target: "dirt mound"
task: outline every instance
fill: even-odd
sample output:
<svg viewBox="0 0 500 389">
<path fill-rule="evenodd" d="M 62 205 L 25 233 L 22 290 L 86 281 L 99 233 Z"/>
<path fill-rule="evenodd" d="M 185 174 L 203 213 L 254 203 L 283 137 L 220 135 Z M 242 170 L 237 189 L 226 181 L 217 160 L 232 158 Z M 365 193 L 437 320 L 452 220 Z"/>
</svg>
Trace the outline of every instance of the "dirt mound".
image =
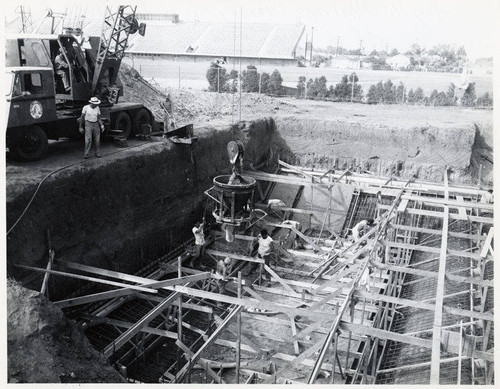
<svg viewBox="0 0 500 389">
<path fill-rule="evenodd" d="M 39 293 L 25 288 L 15 281 L 9 279 L 7 284 L 8 344 L 8 374 L 9 382 L 34 383 L 93 383 L 126 382 L 108 363 L 107 360 L 92 347 L 83 333 L 71 322 L 66 319 L 62 311 L 53 305 L 43 296 Z"/>
</svg>

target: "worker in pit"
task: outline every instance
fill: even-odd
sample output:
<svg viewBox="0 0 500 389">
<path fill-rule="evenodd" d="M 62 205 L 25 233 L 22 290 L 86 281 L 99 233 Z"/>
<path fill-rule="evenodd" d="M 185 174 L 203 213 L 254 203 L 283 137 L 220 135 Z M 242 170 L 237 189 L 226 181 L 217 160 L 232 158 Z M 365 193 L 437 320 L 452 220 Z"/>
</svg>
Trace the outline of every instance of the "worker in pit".
<svg viewBox="0 0 500 389">
<path fill-rule="evenodd" d="M 216 274 L 224 278 L 222 279 L 216 279 L 217 287 L 219 294 L 225 294 L 226 286 L 228 280 L 228 276 L 231 271 L 232 263 L 231 258 L 227 257 L 219 260 L 217 264 L 216 270 Z M 222 305 L 222 303 L 218 301 L 217 305 Z"/>
<path fill-rule="evenodd" d="M 355 242 L 361 238 L 374 224 L 374 220 L 372 219 L 366 219 L 368 220 L 363 220 L 356 224 L 352 229 L 352 240 Z"/>
<path fill-rule="evenodd" d="M 174 130 L 177 127 L 173 118 L 173 109 L 170 94 L 167 94 L 164 102 L 160 102 L 160 106 L 163 108 L 164 112 L 164 137 L 168 131 Z"/>
<path fill-rule="evenodd" d="M 258 246 L 257 257 L 264 260 L 265 265 L 270 266 L 270 258 L 273 251 L 273 247 L 274 241 L 269 235 L 267 229 L 262 229 L 260 234 L 254 239 Z M 249 272 L 251 274 L 257 269 L 258 265 L 257 263 L 254 263 L 251 268 Z M 263 264 L 260 264 L 260 271 L 264 280 L 267 278 L 263 271 Z"/>
<path fill-rule="evenodd" d="M 194 255 L 191 261 L 190 266 L 193 268 L 198 266 L 202 255 L 204 254 L 205 240 L 204 231 L 205 221 L 204 217 L 202 222 L 197 222 L 193 228 L 192 231 L 195 238 L 195 250 Z"/>
<path fill-rule="evenodd" d="M 85 142 L 84 159 L 88 159 L 93 142 L 95 145 L 95 155 L 98 159 L 102 156 L 99 154 L 100 148 L 100 134 L 106 129 L 102 121 L 99 106 L 101 102 L 97 97 L 92 97 L 89 101 L 90 104 L 83 107 L 81 115 L 79 119 L 79 130 L 81 134 L 85 133 Z"/>
<path fill-rule="evenodd" d="M 67 62 L 64 55 L 64 48 L 59 48 L 58 54 L 55 58 L 54 62 L 55 68 L 55 72 L 62 80 L 66 94 L 70 92 L 71 88 L 69 80 L 69 70 L 70 66 Z"/>
</svg>

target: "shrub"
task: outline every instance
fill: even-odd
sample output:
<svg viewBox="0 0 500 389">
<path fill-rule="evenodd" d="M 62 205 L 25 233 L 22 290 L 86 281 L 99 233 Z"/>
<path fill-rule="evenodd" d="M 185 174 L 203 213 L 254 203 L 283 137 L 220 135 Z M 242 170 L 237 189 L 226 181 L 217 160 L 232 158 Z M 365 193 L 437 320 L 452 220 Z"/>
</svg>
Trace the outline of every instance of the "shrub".
<svg viewBox="0 0 500 389">
<path fill-rule="evenodd" d="M 493 99 L 488 92 L 484 92 L 486 93 L 479 97 L 478 98 L 476 104 L 478 106 L 493 106 Z"/>
<path fill-rule="evenodd" d="M 297 97 L 303 97 L 305 92 L 305 85 L 306 79 L 304 76 L 300 76 L 297 85 Z"/>
<path fill-rule="evenodd" d="M 283 94 L 283 90 L 282 83 L 283 80 L 279 71 L 278 70 L 274 70 L 269 78 L 268 85 L 268 93 L 272 95 L 281 95 Z"/>
<path fill-rule="evenodd" d="M 227 84 L 228 79 L 228 75 L 226 73 L 226 69 L 216 63 L 212 63 L 207 71 L 206 75 L 209 85 L 209 91 L 220 92 L 226 92 L 230 90 Z"/>
<path fill-rule="evenodd" d="M 475 105 L 476 99 L 475 87 L 475 83 L 469 83 L 468 87 L 466 89 L 462 98 L 462 105 L 465 106 L 471 107 Z"/>
<path fill-rule="evenodd" d="M 242 71 L 242 92 L 259 92 L 259 75 L 256 67 L 252 65 L 248 65 L 246 70 Z"/>
</svg>

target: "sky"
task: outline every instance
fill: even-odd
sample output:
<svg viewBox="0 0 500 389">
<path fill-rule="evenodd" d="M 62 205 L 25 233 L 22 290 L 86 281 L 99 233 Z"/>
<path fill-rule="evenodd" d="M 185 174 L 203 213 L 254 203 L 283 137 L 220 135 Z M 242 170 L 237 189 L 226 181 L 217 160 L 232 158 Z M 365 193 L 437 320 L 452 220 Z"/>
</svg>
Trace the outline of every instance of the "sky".
<svg viewBox="0 0 500 389">
<path fill-rule="evenodd" d="M 497 0 L 301 0 L 155 0 L 144 0 L 138 3 L 137 12 L 178 13 L 183 21 L 197 21 L 239 23 L 241 15 L 243 23 L 251 22 L 274 23 L 298 23 L 305 24 L 309 35 L 314 27 L 314 46 L 324 48 L 329 45 L 336 46 L 338 38 L 341 46 L 351 49 L 362 47 L 367 54 L 374 49 L 380 50 L 397 48 L 401 52 L 407 51 L 414 42 L 428 49 L 437 44 L 463 45 L 471 59 L 493 56 L 495 48 L 494 38 L 499 32 L 494 22 L 499 19 Z M 30 0 L 22 2 L 10 2 L 4 11 L 7 22 L 16 17 L 15 10 L 21 3 L 30 10 L 34 23 L 43 15 L 45 9 L 50 8 L 55 12 L 66 12 L 70 15 L 86 14 L 88 18 L 102 17 L 104 13 L 104 3 L 115 7 L 119 2 L 87 1 L 39 1 Z"/>
</svg>

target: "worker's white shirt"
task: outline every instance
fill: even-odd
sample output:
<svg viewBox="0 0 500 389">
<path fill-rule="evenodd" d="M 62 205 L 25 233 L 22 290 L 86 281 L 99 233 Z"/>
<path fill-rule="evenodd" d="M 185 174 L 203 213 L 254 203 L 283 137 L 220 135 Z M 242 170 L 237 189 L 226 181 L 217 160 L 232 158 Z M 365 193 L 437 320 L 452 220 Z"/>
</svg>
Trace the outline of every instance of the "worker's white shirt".
<svg viewBox="0 0 500 389">
<path fill-rule="evenodd" d="M 198 245 L 204 245 L 205 243 L 205 239 L 203 231 L 203 228 L 201 228 L 193 227 L 192 231 L 194 235 L 195 239 L 195 244 Z"/>
<path fill-rule="evenodd" d="M 481 203 L 492 204 L 494 202 L 494 198 L 492 193 L 487 192 L 481 196 Z"/>
<path fill-rule="evenodd" d="M 262 257 L 270 254 L 271 252 L 271 244 L 274 240 L 269 236 L 268 235 L 266 239 L 263 238 L 259 235 L 258 241 L 259 245 L 258 250 L 258 254 Z"/>
<path fill-rule="evenodd" d="M 100 110 L 98 106 L 94 108 L 91 107 L 91 105 L 87 105 L 83 107 L 82 112 L 84 116 L 85 121 L 93 122 L 97 122 L 98 120 L 98 115 L 100 115 Z"/>
</svg>

